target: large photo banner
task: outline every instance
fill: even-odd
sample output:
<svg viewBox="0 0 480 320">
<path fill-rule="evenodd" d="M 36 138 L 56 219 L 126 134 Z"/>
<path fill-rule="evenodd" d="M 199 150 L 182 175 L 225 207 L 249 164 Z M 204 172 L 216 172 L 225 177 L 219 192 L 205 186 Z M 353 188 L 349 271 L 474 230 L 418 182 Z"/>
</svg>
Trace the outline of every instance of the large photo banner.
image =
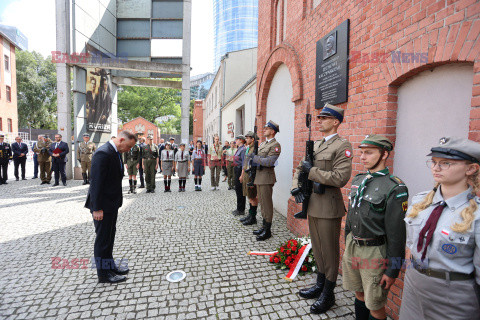
<svg viewBox="0 0 480 320">
<path fill-rule="evenodd" d="M 106 70 L 97 68 L 87 68 L 87 81 L 86 86 L 87 90 L 86 99 L 86 107 L 87 131 L 94 132 L 100 132 L 111 133 L 111 125 L 112 103 L 111 93 L 112 87 L 111 78 L 109 74 L 107 74 Z"/>
</svg>

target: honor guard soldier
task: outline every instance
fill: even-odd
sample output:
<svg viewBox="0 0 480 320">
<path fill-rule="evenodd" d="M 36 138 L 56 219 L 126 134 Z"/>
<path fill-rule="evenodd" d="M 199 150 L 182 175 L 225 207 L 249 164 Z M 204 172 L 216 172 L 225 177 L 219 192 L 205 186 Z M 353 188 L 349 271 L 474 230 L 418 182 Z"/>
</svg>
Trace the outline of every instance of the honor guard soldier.
<svg viewBox="0 0 480 320">
<path fill-rule="evenodd" d="M 41 184 L 50 184 L 51 178 L 51 157 L 48 151 L 51 145 L 52 141 L 48 138 L 41 136 L 35 146 L 34 152 L 38 154 L 37 159 L 39 166 L 39 170 L 40 178 L 42 182 Z"/>
<path fill-rule="evenodd" d="M 431 148 L 431 159 L 426 162 L 430 169 L 435 183 L 433 190 L 422 192 L 413 197 L 405 219 L 407 234 L 406 244 L 411 253 L 411 261 L 405 274 L 402 302 L 400 312 L 400 320 L 458 319 L 469 320 L 480 319 L 480 206 L 480 199 L 476 196 L 480 191 L 479 173 L 480 155 L 480 144 L 463 138 L 443 137 L 437 146 Z"/>
<path fill-rule="evenodd" d="M 245 135 L 246 143 L 246 156 L 243 164 L 242 171 L 240 178 L 240 182 L 242 183 L 243 195 L 248 198 L 250 204 L 249 213 L 247 217 L 239 219 L 243 225 L 253 225 L 258 223 L 256 218 L 258 205 L 257 190 L 256 186 L 251 183 L 250 175 L 245 171 L 249 169 L 248 155 L 254 153 L 254 146 L 255 140 L 258 140 L 258 138 L 254 132 L 250 131 Z"/>
<path fill-rule="evenodd" d="M 340 137 L 337 133 L 338 128 L 343 121 L 345 110 L 327 103 L 317 117 L 320 132 L 324 133 L 324 138 L 314 142 L 314 163 L 303 160 L 296 169 L 293 179 L 291 194 L 296 198 L 300 196 L 298 185 L 298 176 L 301 169 L 308 174 L 308 179 L 313 182 L 313 192 L 309 201 L 307 214 L 313 252 L 318 270 L 317 282 L 313 287 L 300 290 L 299 295 L 306 299 L 319 298 L 311 307 L 311 312 L 315 314 L 324 313 L 334 305 L 335 301 L 334 291 L 338 274 L 340 247 L 339 242 L 342 218 L 345 214 L 345 206 L 340 188 L 346 185 L 351 176 L 352 168 L 352 146 L 347 140 Z"/>
<path fill-rule="evenodd" d="M 170 188 L 171 184 L 171 177 L 174 172 L 174 161 L 175 157 L 174 152 L 172 149 L 172 145 L 171 144 L 167 142 L 165 145 L 165 149 L 162 151 L 160 161 L 161 159 L 161 170 L 164 176 L 164 192 L 171 192 Z"/>
<path fill-rule="evenodd" d="M 81 163 L 82 175 L 84 181 L 83 185 L 89 184 L 91 167 L 91 162 L 93 155 L 96 150 L 96 146 L 94 142 L 90 141 L 90 135 L 87 133 L 83 133 L 83 139 L 84 141 L 80 143 L 77 152 L 77 160 Z"/>
<path fill-rule="evenodd" d="M 175 156 L 174 166 L 175 164 L 174 172 L 176 171 L 178 173 L 179 181 L 179 192 L 185 192 L 185 188 L 187 177 L 189 173 L 190 163 L 190 156 L 188 151 L 185 151 L 185 143 L 180 143 L 179 148 Z"/>
<path fill-rule="evenodd" d="M 147 139 L 147 143 L 142 150 L 143 166 L 145 174 L 146 188 L 147 189 L 146 193 L 154 193 L 155 187 L 155 175 L 158 169 L 158 161 L 159 155 L 158 148 L 153 142 L 153 136 L 149 135 Z"/>
<path fill-rule="evenodd" d="M 0 185 L 3 184 L 9 184 L 7 183 L 8 177 L 8 169 L 9 161 L 11 160 L 12 156 L 12 152 L 10 144 L 4 142 L 4 135 L 0 133 Z"/>
<path fill-rule="evenodd" d="M 124 158 L 123 162 L 126 164 L 128 177 L 129 177 L 129 186 L 130 188 L 128 193 L 136 194 L 137 178 L 137 174 L 139 166 L 141 159 L 141 152 L 139 144 L 135 144 L 131 149 L 123 154 Z"/>
<path fill-rule="evenodd" d="M 137 145 L 139 146 L 140 152 L 139 168 L 138 170 L 139 172 L 140 184 L 139 188 L 145 188 L 144 177 L 143 160 L 142 162 L 143 156 L 143 150 L 146 145 L 146 141 L 145 137 L 140 137 L 138 140 Z"/>
<path fill-rule="evenodd" d="M 274 122 L 270 120 L 264 127 L 264 135 L 267 140 L 261 143 L 258 149 L 258 155 L 253 156 L 253 152 L 249 155 L 249 159 L 253 157 L 253 164 L 258 166 L 254 183 L 257 189 L 258 195 L 260 201 L 263 224 L 261 228 L 253 232 L 256 236 L 256 241 L 263 241 L 271 237 L 271 228 L 273 217 L 273 202 L 272 197 L 273 187 L 276 181 L 275 170 L 274 170 L 276 162 L 281 152 L 281 147 L 280 142 L 276 141 L 275 136 L 279 131 L 279 126 Z"/>
<path fill-rule="evenodd" d="M 365 320 L 386 319 L 385 307 L 388 291 L 398 276 L 405 253 L 405 229 L 403 221 L 408 204 L 408 189 L 399 178 L 390 174 L 386 161 L 393 148 L 391 141 L 386 137 L 379 135 L 369 135 L 360 144 L 360 160 L 367 172 L 356 175 L 352 182 L 345 228 L 345 250 L 342 261 L 343 279 L 343 287 L 348 290 L 355 291 L 355 312 L 357 320 Z"/>
</svg>

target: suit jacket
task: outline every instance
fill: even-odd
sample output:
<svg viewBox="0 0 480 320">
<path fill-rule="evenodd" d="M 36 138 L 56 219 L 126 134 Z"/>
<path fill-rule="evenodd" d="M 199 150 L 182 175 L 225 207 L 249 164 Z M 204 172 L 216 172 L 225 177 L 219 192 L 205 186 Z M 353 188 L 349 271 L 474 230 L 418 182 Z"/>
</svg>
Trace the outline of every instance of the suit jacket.
<svg viewBox="0 0 480 320">
<path fill-rule="evenodd" d="M 118 154 L 109 141 L 97 149 L 97 150 L 93 156 L 91 166 L 91 181 L 85 205 L 85 207 L 90 209 L 90 212 L 102 210 L 106 213 L 115 211 L 122 206 L 123 202 L 122 185 L 122 179 L 124 174 L 123 165 Z"/>
<path fill-rule="evenodd" d="M 317 218 L 340 218 L 344 216 L 346 212 L 342 194 L 340 188 L 344 187 L 348 182 L 351 176 L 352 168 L 352 146 L 346 139 L 342 139 L 337 135 L 322 144 L 322 140 L 315 141 L 314 148 L 314 162 L 309 174 L 308 179 L 312 181 L 320 183 L 326 186 L 324 194 L 312 193 L 309 203 L 308 211 L 308 215 Z M 292 188 L 293 189 L 298 187 L 298 176 L 302 167 L 300 162 L 294 174 Z"/>
<path fill-rule="evenodd" d="M 98 102 L 98 106 L 96 114 L 96 122 L 100 124 L 105 124 L 108 120 L 109 115 L 110 117 L 111 111 L 111 105 L 112 105 L 110 93 L 108 90 L 104 98 L 103 95 L 103 91 L 99 92 Z M 105 117 L 102 119 L 103 115 Z"/>
<path fill-rule="evenodd" d="M 56 148 L 56 146 L 57 142 L 55 141 L 53 142 L 52 142 L 49 149 L 49 153 L 52 157 L 52 162 L 54 163 L 63 162 L 67 162 L 66 154 L 70 153 L 69 152 L 69 148 L 67 143 L 62 141 L 60 143 L 59 141 L 58 148 L 63 151 L 60 153 L 60 157 L 53 157 L 53 152 Z"/>
<path fill-rule="evenodd" d="M 13 154 L 13 159 L 19 159 L 23 158 L 26 159 L 26 155 L 28 154 L 28 148 L 27 144 L 23 143 L 24 142 L 20 143 L 20 147 L 19 144 L 16 142 L 15 142 L 11 144 L 11 146 Z M 22 157 L 20 157 L 21 152 L 22 153 L 25 155 Z"/>
<path fill-rule="evenodd" d="M 258 155 L 254 157 L 253 161 L 254 165 L 259 166 L 256 171 L 256 175 L 254 183 L 256 185 L 272 185 L 276 183 L 275 164 L 281 152 L 281 146 L 279 142 L 273 137 L 269 142 L 265 141 L 260 144 L 258 148 Z"/>
</svg>

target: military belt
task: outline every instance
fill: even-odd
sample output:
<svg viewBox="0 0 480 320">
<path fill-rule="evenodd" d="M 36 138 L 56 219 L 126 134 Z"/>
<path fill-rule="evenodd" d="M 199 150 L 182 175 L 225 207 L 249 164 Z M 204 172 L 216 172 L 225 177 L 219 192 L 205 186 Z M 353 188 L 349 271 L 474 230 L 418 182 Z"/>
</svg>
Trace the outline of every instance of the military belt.
<svg viewBox="0 0 480 320">
<path fill-rule="evenodd" d="M 430 277 L 436 278 L 444 280 L 457 281 L 463 281 L 467 280 L 475 278 L 474 277 L 474 272 L 468 274 L 456 272 L 452 272 L 432 269 L 428 268 L 424 268 L 419 264 L 412 262 L 414 266 L 415 269 L 422 274 L 426 275 Z"/>
<path fill-rule="evenodd" d="M 356 245 L 357 244 L 359 246 L 379 246 L 385 244 L 386 241 L 385 236 L 381 236 L 376 238 L 367 239 L 359 238 L 355 236 L 352 235 L 352 239 Z"/>
</svg>

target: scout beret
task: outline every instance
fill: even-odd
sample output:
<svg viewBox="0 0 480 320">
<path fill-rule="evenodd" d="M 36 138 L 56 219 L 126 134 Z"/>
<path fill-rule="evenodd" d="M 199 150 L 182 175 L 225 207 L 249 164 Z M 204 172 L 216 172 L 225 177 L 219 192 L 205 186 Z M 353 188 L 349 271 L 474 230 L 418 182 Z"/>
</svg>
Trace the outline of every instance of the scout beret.
<svg viewBox="0 0 480 320">
<path fill-rule="evenodd" d="M 243 135 L 239 135 L 234 138 L 236 139 L 240 139 L 244 141 L 245 141 L 245 136 Z"/>
<path fill-rule="evenodd" d="M 444 137 L 439 140 L 439 146 L 431 148 L 431 152 L 427 156 L 437 157 L 450 159 L 461 160 L 467 160 L 474 163 L 480 163 L 480 144 L 476 142 L 464 138 L 452 137 Z"/>
<path fill-rule="evenodd" d="M 279 128 L 278 124 L 277 124 L 274 122 L 270 120 L 271 121 L 268 121 L 266 125 L 265 126 L 265 127 L 269 127 L 273 129 L 275 132 L 279 132 Z"/>
<path fill-rule="evenodd" d="M 361 141 L 360 148 L 365 147 L 376 147 L 384 149 L 388 151 L 394 150 L 393 149 L 393 145 L 391 141 L 387 138 L 381 135 L 377 134 L 373 134 L 365 137 L 365 139 Z"/>
<path fill-rule="evenodd" d="M 334 106 L 328 103 L 326 103 L 317 117 L 325 116 L 329 117 L 333 117 L 337 119 L 341 122 L 343 122 L 344 116 L 344 111 L 342 108 Z"/>
<path fill-rule="evenodd" d="M 248 131 L 245 135 L 245 137 L 250 137 L 256 139 L 258 139 L 258 136 L 252 131 Z"/>
<path fill-rule="evenodd" d="M 89 137 L 91 136 L 87 133 L 85 133 L 84 132 L 83 137 Z"/>
</svg>

